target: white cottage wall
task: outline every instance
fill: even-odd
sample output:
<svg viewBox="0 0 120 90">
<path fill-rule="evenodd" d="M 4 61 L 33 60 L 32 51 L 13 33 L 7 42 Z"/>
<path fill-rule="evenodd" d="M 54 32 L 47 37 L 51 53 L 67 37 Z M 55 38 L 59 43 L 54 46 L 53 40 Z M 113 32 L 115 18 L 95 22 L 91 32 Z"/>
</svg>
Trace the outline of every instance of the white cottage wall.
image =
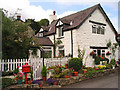
<svg viewBox="0 0 120 90">
<path fill-rule="evenodd" d="M 73 32 L 77 35 L 74 35 L 75 38 L 73 39 L 78 41 L 76 43 L 74 40 L 74 56 L 75 58 L 78 54 L 76 46 L 77 47 L 79 44 L 81 49 L 85 48 L 86 50 L 86 54 L 85 56 L 89 55 L 89 57 L 88 57 L 86 65 L 89 66 L 94 66 L 93 59 L 89 54 L 90 54 L 91 50 L 90 51 L 90 46 L 106 47 L 107 41 L 110 40 L 111 40 L 112 43 L 116 43 L 115 36 L 115 35 L 112 28 L 111 27 L 109 23 L 108 23 L 103 15 L 99 9 L 96 9 L 88 19 L 81 25 L 79 29 L 78 29 Z M 93 34 L 92 31 L 92 23 L 89 22 L 89 20 L 90 20 L 106 24 L 105 29 L 105 33 L 104 35 L 98 34 Z M 107 49 L 106 51 L 108 51 Z"/>
</svg>

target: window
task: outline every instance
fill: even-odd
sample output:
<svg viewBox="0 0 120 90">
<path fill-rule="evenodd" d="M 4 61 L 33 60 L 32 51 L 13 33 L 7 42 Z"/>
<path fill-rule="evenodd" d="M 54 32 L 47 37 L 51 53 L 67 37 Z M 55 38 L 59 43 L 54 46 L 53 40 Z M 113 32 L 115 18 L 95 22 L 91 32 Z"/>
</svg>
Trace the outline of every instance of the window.
<svg viewBox="0 0 120 90">
<path fill-rule="evenodd" d="M 96 25 L 93 25 L 92 28 L 92 33 L 96 33 Z"/>
<path fill-rule="evenodd" d="M 92 28 L 92 33 L 99 34 L 103 34 L 104 36 L 105 32 L 105 27 L 100 25 L 96 26 L 98 25 L 93 25 Z"/>
<path fill-rule="evenodd" d="M 44 58 L 51 58 L 52 56 L 52 48 L 50 47 L 43 47 L 44 53 Z M 41 50 L 41 58 L 43 58 L 43 52 Z"/>
<path fill-rule="evenodd" d="M 43 37 L 43 33 L 39 33 L 38 37 Z"/>
<path fill-rule="evenodd" d="M 62 27 L 59 27 L 58 30 L 58 37 L 60 37 L 64 35 L 63 32 Z"/>
<path fill-rule="evenodd" d="M 105 50 L 102 50 L 102 57 L 105 57 Z"/>
<path fill-rule="evenodd" d="M 97 34 L 100 34 L 101 27 L 99 25 L 97 29 Z"/>
<path fill-rule="evenodd" d="M 102 27 L 101 30 L 101 34 L 104 34 L 105 29 L 104 31 L 104 29 L 106 28 Z"/>
</svg>

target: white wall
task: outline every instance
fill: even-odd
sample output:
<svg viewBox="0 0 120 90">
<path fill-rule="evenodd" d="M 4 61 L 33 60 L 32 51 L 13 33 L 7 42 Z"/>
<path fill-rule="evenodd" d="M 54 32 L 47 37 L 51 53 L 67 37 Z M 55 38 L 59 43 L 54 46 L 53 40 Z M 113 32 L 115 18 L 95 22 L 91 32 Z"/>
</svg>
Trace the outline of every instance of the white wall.
<svg viewBox="0 0 120 90">
<path fill-rule="evenodd" d="M 107 42 L 109 39 L 113 42 L 111 43 L 116 43 L 115 39 L 115 35 L 112 29 L 108 23 L 107 24 L 106 20 L 102 14 L 98 8 L 85 22 L 81 25 L 79 29 L 78 29 L 73 32 L 76 32 L 76 35 L 74 36 L 77 41 L 78 42 L 73 43 L 77 45 L 74 45 L 74 57 L 76 57 L 78 53 L 77 50 L 76 46 L 80 45 L 81 50 L 82 49 L 85 48 L 86 50 L 86 56 L 89 55 L 89 56 L 87 62 L 87 66 L 92 66 L 94 65 L 92 57 L 88 54 L 90 54 L 91 50 L 90 51 L 90 46 L 106 47 Z M 106 24 L 105 29 L 105 35 L 97 34 L 93 34 L 92 31 L 92 26 L 93 24 L 88 21 L 90 20 L 103 23 Z M 105 53 L 108 51 L 107 49 Z"/>
</svg>

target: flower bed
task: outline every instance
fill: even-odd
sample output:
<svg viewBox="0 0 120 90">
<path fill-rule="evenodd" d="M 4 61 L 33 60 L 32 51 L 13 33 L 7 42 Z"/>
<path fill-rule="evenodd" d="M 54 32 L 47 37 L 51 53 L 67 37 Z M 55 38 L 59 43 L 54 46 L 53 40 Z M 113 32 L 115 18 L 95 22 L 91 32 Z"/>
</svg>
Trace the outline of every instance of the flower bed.
<svg viewBox="0 0 120 90">
<path fill-rule="evenodd" d="M 58 81 L 59 79 L 59 85 L 61 85 L 61 86 L 73 84 L 81 81 L 93 78 L 103 76 L 108 74 L 117 72 L 118 70 L 118 68 L 114 69 L 110 69 L 104 70 L 100 70 L 96 72 L 94 72 L 91 74 L 78 74 L 78 76 L 73 76 L 70 78 L 57 78 Z"/>
</svg>

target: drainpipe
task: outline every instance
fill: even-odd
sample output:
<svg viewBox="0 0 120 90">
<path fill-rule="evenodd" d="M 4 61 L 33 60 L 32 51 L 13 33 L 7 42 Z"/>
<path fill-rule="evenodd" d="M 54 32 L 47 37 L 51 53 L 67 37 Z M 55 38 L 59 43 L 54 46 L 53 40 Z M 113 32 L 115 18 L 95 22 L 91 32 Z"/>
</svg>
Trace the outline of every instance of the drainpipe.
<svg viewBox="0 0 120 90">
<path fill-rule="evenodd" d="M 71 58 L 73 58 L 73 34 L 71 29 Z"/>
</svg>

